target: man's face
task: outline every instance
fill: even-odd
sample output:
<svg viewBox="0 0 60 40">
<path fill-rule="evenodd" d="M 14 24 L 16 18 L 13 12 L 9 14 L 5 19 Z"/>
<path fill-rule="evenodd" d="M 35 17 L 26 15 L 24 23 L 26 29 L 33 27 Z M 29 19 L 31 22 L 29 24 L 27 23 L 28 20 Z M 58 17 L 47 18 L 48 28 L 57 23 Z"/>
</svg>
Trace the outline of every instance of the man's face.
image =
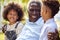
<svg viewBox="0 0 60 40">
<path fill-rule="evenodd" d="M 40 17 L 40 6 L 36 3 L 31 3 L 29 6 L 29 11 L 28 9 L 29 17 L 29 21 L 34 22 L 36 22 Z"/>
</svg>

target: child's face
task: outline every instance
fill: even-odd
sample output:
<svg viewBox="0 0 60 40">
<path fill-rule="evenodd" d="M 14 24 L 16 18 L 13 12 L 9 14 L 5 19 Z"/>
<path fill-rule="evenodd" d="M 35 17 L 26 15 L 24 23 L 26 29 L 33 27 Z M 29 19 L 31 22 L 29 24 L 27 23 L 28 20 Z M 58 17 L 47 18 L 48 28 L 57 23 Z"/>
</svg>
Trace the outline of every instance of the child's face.
<svg viewBox="0 0 60 40">
<path fill-rule="evenodd" d="M 51 17 L 51 12 L 50 8 L 44 5 L 42 5 L 41 8 L 41 15 L 43 18 L 44 19 L 48 18 L 46 17 Z"/>
<path fill-rule="evenodd" d="M 46 11 L 46 7 L 43 5 L 41 5 L 41 15 L 44 19 Z"/>
<path fill-rule="evenodd" d="M 17 12 L 16 11 L 12 9 L 12 10 L 9 11 L 7 15 L 7 17 L 10 23 L 15 23 L 17 21 L 18 17 Z"/>
</svg>

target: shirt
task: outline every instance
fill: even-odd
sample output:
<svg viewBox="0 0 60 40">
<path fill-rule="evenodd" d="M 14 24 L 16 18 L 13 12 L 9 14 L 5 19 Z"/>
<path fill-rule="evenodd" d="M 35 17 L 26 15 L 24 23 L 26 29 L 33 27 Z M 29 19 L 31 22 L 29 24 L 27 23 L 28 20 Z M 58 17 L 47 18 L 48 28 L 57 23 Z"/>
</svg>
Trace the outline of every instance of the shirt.
<svg viewBox="0 0 60 40">
<path fill-rule="evenodd" d="M 39 40 L 40 30 L 41 26 L 42 28 L 43 23 L 42 18 L 40 18 L 35 22 L 29 22 L 28 20 L 24 27 L 21 33 L 17 39 L 15 40 Z"/>
<path fill-rule="evenodd" d="M 15 28 L 15 27 L 18 22 L 17 22 L 12 25 L 7 24 L 6 32 L 7 31 L 15 30 L 17 35 L 17 38 L 18 36 L 21 32 L 23 27 L 23 24 L 20 22 L 17 26 L 17 28 Z M 5 34 L 5 40 L 9 40 L 6 36 Z"/>
<path fill-rule="evenodd" d="M 48 40 L 48 36 L 47 38 L 48 32 L 55 32 L 55 29 L 57 29 L 57 26 L 54 20 L 54 18 L 50 18 L 52 19 L 48 19 L 45 23 L 41 29 L 40 36 L 39 40 Z"/>
</svg>

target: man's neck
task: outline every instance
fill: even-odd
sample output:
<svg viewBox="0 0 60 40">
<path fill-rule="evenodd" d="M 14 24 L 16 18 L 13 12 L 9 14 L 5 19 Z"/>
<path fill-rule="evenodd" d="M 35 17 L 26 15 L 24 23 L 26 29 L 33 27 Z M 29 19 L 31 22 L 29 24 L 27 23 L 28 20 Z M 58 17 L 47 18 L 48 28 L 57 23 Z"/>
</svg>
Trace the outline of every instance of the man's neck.
<svg viewBox="0 0 60 40">
<path fill-rule="evenodd" d="M 30 22 L 35 22 L 40 18 L 36 19 L 29 19 Z"/>
</svg>

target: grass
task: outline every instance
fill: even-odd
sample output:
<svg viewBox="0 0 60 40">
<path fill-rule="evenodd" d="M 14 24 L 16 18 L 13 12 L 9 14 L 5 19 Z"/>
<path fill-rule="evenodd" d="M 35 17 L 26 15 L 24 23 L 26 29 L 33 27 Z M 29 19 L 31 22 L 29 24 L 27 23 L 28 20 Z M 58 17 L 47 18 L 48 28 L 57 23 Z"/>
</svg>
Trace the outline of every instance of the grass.
<svg viewBox="0 0 60 40">
<path fill-rule="evenodd" d="M 0 33 L 0 40 L 4 40 L 4 34 L 2 33 Z"/>
</svg>

